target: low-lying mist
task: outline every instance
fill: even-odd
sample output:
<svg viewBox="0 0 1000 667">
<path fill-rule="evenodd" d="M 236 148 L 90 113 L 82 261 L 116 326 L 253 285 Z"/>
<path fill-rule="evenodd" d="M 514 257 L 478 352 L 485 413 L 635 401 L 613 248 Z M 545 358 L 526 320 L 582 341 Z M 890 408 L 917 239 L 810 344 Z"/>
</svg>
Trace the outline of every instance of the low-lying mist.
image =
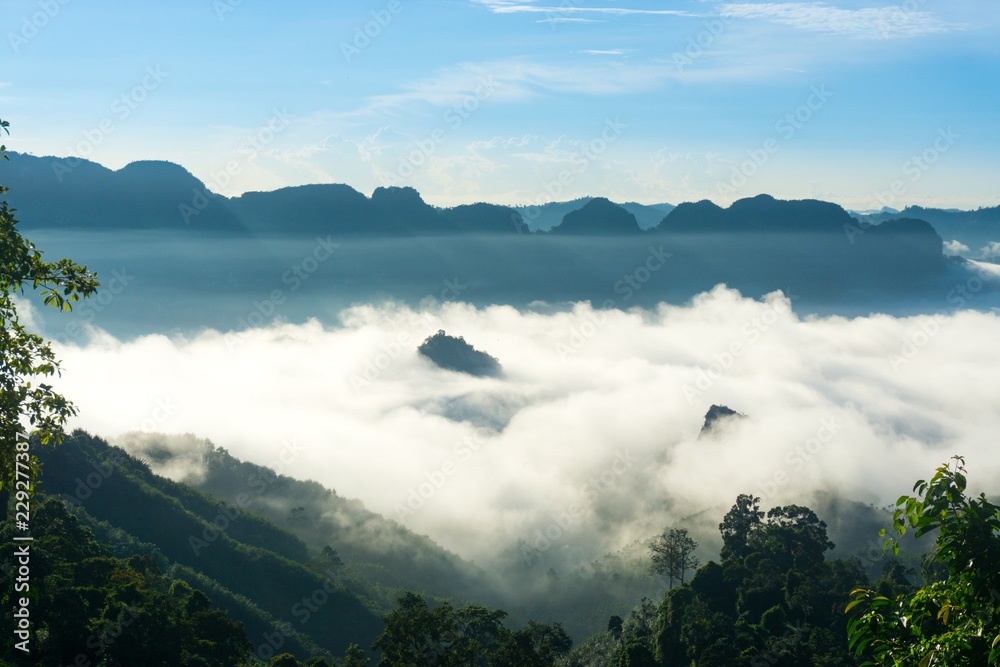
<svg viewBox="0 0 1000 667">
<path fill-rule="evenodd" d="M 126 343 L 93 329 L 86 344 L 56 347 L 65 369 L 57 384 L 81 409 L 73 424 L 110 439 L 129 432 L 196 434 L 239 456 L 301 479 L 313 479 L 485 566 L 517 554 L 563 571 L 673 526 L 689 527 L 703 542 L 703 556 L 712 557 L 720 518 L 742 491 L 762 496 L 764 506 L 810 501 L 824 491 L 878 506 L 891 502 L 953 454 L 966 455 L 973 485 L 994 493 L 1000 483 L 1000 464 L 996 452 L 1000 316 L 966 309 L 949 315 L 841 317 L 798 316 L 793 301 L 778 291 L 755 301 L 720 285 L 685 305 L 620 311 L 579 304 L 568 310 L 442 303 L 419 310 L 393 303 L 356 306 L 342 312 L 338 325 L 284 324 L 224 334 L 210 330 L 191 337 L 144 336 Z M 485 378 L 441 369 L 415 349 L 440 329 L 500 359 L 503 375 Z M 720 422 L 707 435 L 700 435 L 706 411 L 713 404 L 727 405 L 750 418 Z M 198 458 L 176 458 L 164 472 L 177 480 L 198 478 Z"/>
</svg>

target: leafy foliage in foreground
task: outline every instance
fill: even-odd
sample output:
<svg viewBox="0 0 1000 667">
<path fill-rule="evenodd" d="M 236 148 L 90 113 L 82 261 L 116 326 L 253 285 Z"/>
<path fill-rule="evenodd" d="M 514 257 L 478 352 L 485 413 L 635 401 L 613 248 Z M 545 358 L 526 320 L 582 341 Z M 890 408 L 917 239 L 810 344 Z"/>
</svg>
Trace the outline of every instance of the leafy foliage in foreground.
<svg viewBox="0 0 1000 667">
<path fill-rule="evenodd" d="M 723 543 L 721 562 L 710 561 L 699 569 L 689 583 L 668 590 L 659 606 L 644 601 L 626 620 L 612 616 L 607 631 L 588 639 L 558 663 L 561 667 L 737 667 L 821 665 L 825 667 L 847 667 L 857 664 L 847 649 L 845 610 L 851 590 L 869 582 L 859 560 L 825 560 L 824 553 L 833 546 L 827 536 L 826 526 L 809 507 L 790 505 L 761 511 L 759 498 L 741 494 L 720 525 Z M 882 590 L 901 591 L 910 588 L 898 563 L 890 562 L 876 585 Z"/>
<path fill-rule="evenodd" d="M 765 515 L 759 508 L 759 498 L 742 494 L 719 527 L 724 541 L 721 563 L 711 562 L 699 569 L 689 585 L 670 590 L 661 606 L 656 646 L 656 664 L 705 667 L 773 665 L 792 667 L 803 665 L 852 666 L 845 640 L 846 620 L 843 615 L 850 590 L 868 582 L 858 562 L 824 559 L 824 552 L 834 546 L 827 537 L 826 526 L 809 508 L 793 505 L 773 508 Z"/>
<path fill-rule="evenodd" d="M 69 259 L 48 262 L 43 260 L 41 252 L 18 232 L 18 223 L 6 201 L 0 201 L 0 505 L 5 513 L 18 468 L 23 471 L 32 463 L 30 455 L 15 448 L 27 435 L 22 420 L 26 419 L 44 442 L 51 437 L 59 438 L 66 420 L 77 413 L 74 406 L 44 380 L 59 373 L 59 365 L 48 342 L 39 336 L 28 332 L 19 317 L 15 296 L 24 296 L 27 288 L 40 293 L 44 305 L 70 311 L 72 302 L 88 297 L 96 291 L 98 284 L 95 276 Z M 8 131 L 8 122 L 0 119 L 0 134 Z M 0 145 L 0 159 L 7 159 L 4 146 Z M 0 196 L 8 191 L 0 184 Z"/>
<path fill-rule="evenodd" d="M 985 495 L 969 499 L 965 494 L 967 483 L 963 457 L 954 457 L 952 464 L 943 464 L 929 482 L 920 479 L 913 487 L 916 496 L 901 496 L 897 501 L 893 525 L 894 532 L 901 537 L 911 527 L 919 538 L 935 530 L 939 531 L 934 560 L 947 566 L 947 574 L 914 592 L 893 597 L 866 589 L 855 590 L 849 610 L 856 612 L 849 625 L 850 643 L 856 655 L 868 659 L 864 664 L 888 667 L 950 665 L 1000 665 L 1000 507 L 989 502 Z M 898 543 L 891 537 L 885 544 L 898 554 Z"/>
</svg>

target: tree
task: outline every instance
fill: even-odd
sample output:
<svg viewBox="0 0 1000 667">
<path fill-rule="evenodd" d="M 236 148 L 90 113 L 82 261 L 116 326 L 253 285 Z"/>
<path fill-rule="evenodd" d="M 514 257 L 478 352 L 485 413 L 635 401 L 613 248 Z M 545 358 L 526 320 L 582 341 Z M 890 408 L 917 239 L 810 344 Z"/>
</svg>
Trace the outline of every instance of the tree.
<svg viewBox="0 0 1000 667">
<path fill-rule="evenodd" d="M 967 482 L 964 458 L 955 456 L 950 464 L 943 464 L 929 482 L 920 479 L 913 487 L 916 496 L 902 496 L 897 500 L 893 523 L 893 531 L 900 536 L 912 527 L 918 539 L 935 529 L 938 533 L 934 558 L 948 567 L 944 581 L 930 581 L 917 591 L 889 598 L 867 589 L 856 589 L 846 611 L 857 609 L 848 624 L 849 644 L 857 657 L 870 660 L 866 664 L 898 667 L 904 665 L 1000 665 L 1000 545 L 1000 507 L 989 502 L 984 493 L 978 498 L 965 497 Z M 898 555 L 899 545 L 895 538 L 888 538 L 883 547 Z"/>
<path fill-rule="evenodd" d="M 289 653 L 285 653 L 273 657 L 270 662 L 270 667 L 301 667 L 301 665 L 294 655 Z"/>
<path fill-rule="evenodd" d="M 617 615 L 612 615 L 609 619 L 607 630 L 617 640 L 622 637 L 623 619 Z"/>
<path fill-rule="evenodd" d="M 786 628 L 786 614 L 784 610 L 779 604 L 767 610 L 762 616 L 760 626 L 773 636 L 779 636 L 785 632 Z"/>
<path fill-rule="evenodd" d="M 725 516 L 719 527 L 723 540 L 723 545 L 720 555 L 723 561 L 730 559 L 741 560 L 752 552 L 752 542 L 762 524 L 764 514 L 759 508 L 760 498 L 746 494 L 742 494 L 737 497 L 736 503 Z"/>
<path fill-rule="evenodd" d="M 365 656 L 364 651 L 357 644 L 353 644 L 348 647 L 346 652 L 344 661 L 341 663 L 342 667 L 366 667 L 371 660 Z"/>
<path fill-rule="evenodd" d="M 559 622 L 548 624 L 539 623 L 533 620 L 529 620 L 526 629 L 534 642 L 539 648 L 550 652 L 553 656 L 560 657 L 568 654 L 572 646 L 572 640 Z"/>
<path fill-rule="evenodd" d="M 399 608 L 384 616 L 385 629 L 372 645 L 372 649 L 383 652 L 378 666 L 444 667 L 553 667 L 555 658 L 568 655 L 573 642 L 559 623 L 541 624 L 531 620 L 522 630 L 510 631 L 502 625 L 507 612 L 471 605 L 458 610 L 447 604 L 431 609 L 422 597 L 413 593 L 407 593 L 399 599 Z"/>
<path fill-rule="evenodd" d="M 822 563 L 825 551 L 836 546 L 828 539 L 826 523 L 820 520 L 811 509 L 796 504 L 772 508 L 767 514 L 767 522 L 760 534 L 763 550 L 780 557 L 790 557 L 790 561 L 784 564 L 799 570 L 804 570 Z"/>
<path fill-rule="evenodd" d="M 507 614 L 502 611 L 489 611 L 482 607 L 472 606 L 458 610 L 446 604 L 431 610 L 421 595 L 408 592 L 399 598 L 399 607 L 385 616 L 385 628 L 372 645 L 372 649 L 382 651 L 380 666 L 409 665 L 424 667 L 481 664 L 473 661 L 502 636 L 504 629 L 501 623 Z"/>
<path fill-rule="evenodd" d="M 657 663 L 652 651 L 651 651 L 646 642 L 639 640 L 633 640 L 626 644 L 622 649 L 618 663 L 618 667 L 656 667 Z"/>
<path fill-rule="evenodd" d="M 671 529 L 653 540 L 650 546 L 653 553 L 651 570 L 655 573 L 669 578 L 669 588 L 673 587 L 676 578 L 683 586 L 686 570 L 698 568 L 699 560 L 691 555 L 697 549 L 698 544 L 688 533 L 687 529 Z"/>
<path fill-rule="evenodd" d="M 15 297 L 24 295 L 26 286 L 39 293 L 44 305 L 67 311 L 71 309 L 71 303 L 91 295 L 98 287 L 96 277 L 80 266 L 67 259 L 50 262 L 42 261 L 42 254 L 34 245 L 19 234 L 13 209 L 4 200 L 0 204 L 0 464 L 2 468 L 0 479 L 0 500 L 5 514 L 17 469 L 25 470 L 24 462 L 31 460 L 24 442 L 26 434 L 22 421 L 26 419 L 31 427 L 39 432 L 42 443 L 61 438 L 61 428 L 69 417 L 77 414 L 74 406 L 45 382 L 37 380 L 59 374 L 59 365 L 47 341 L 25 330 L 19 319 Z M 8 122 L 0 120 L 0 131 L 9 133 Z M 7 159 L 5 146 L 0 145 L 0 158 Z M 0 184 L 0 196 L 8 191 Z"/>
<path fill-rule="evenodd" d="M 323 560 L 331 566 L 335 572 L 340 570 L 343 566 L 343 562 L 336 550 L 334 550 L 328 544 L 322 548 L 321 553 Z"/>
<path fill-rule="evenodd" d="M 550 667 L 553 663 L 550 653 L 546 649 L 539 650 L 529 629 L 522 630 L 508 633 L 500 645 L 491 652 L 489 664 L 498 666 L 505 665 L 516 665 L 520 667 Z"/>
</svg>

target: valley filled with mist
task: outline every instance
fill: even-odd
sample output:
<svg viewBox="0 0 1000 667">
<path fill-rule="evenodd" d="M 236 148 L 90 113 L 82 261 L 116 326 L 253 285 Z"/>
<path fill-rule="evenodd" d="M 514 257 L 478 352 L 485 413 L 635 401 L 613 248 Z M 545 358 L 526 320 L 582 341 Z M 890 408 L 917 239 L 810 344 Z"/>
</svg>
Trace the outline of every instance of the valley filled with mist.
<svg viewBox="0 0 1000 667">
<path fill-rule="evenodd" d="M 912 481 L 957 451 L 968 457 L 984 490 L 1000 485 L 990 434 L 1000 428 L 994 409 L 999 268 L 988 261 L 949 253 L 940 235 L 927 222 L 905 218 L 873 223 L 829 203 L 781 201 L 762 196 L 723 209 L 704 202 L 671 207 L 659 223 L 642 229 L 629 211 L 603 199 L 570 202 L 560 224 L 532 232 L 512 207 L 496 215 L 519 223 L 510 230 L 420 231 L 344 232 L 336 206 L 301 230 L 277 220 L 259 229 L 84 228 L 71 217 L 30 232 L 33 240 L 54 256 L 70 255 L 105 278 L 96 296 L 64 315 L 22 304 L 31 324 L 51 340 L 64 368 L 54 385 L 80 407 L 69 425 L 117 445 L 152 473 L 207 493 L 294 534 L 306 549 L 332 548 L 352 593 L 387 611 L 400 590 L 505 609 L 515 621 L 559 622 L 577 644 L 601 632 L 611 616 L 642 619 L 642 599 L 658 600 L 671 584 L 651 574 L 650 540 L 670 528 L 682 528 L 696 540 L 695 556 L 703 563 L 719 558 L 719 523 L 739 493 L 757 497 L 762 507 L 809 506 L 824 521 L 834 547 L 828 558 L 853 558 L 874 581 L 883 570 L 880 530 L 892 524 L 891 503 Z M 82 472 L 55 484 L 99 519 L 117 521 L 87 501 L 99 495 Z M 387 218 L 414 209 L 441 216 L 414 192 L 388 188 Z M 438 331 L 442 346 L 461 337 L 470 352 L 445 365 L 421 345 Z M 495 366 L 488 373 L 462 366 L 474 350 Z M 212 544 L 189 536 L 195 571 Z M 915 559 L 928 547 L 907 542 Z M 345 643 L 320 643 L 326 650 L 343 651 Z"/>
</svg>

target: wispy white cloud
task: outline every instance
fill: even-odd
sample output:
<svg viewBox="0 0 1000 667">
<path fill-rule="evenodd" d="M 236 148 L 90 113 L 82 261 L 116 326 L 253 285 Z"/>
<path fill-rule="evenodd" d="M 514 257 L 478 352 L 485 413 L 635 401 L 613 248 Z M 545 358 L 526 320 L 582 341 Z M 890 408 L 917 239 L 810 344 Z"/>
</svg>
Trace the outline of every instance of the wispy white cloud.
<svg viewBox="0 0 1000 667">
<path fill-rule="evenodd" d="M 952 254 L 970 253 L 970 247 L 957 240 L 953 240 L 944 243 L 944 249 Z"/>
<path fill-rule="evenodd" d="M 564 17 L 551 17 L 548 18 L 537 20 L 536 23 L 605 23 L 606 21 L 582 18 Z"/>
<path fill-rule="evenodd" d="M 1000 258 L 1000 242 L 992 242 L 980 249 L 983 258 L 990 259 Z M 969 250 L 966 246 L 965 251 Z"/>
<path fill-rule="evenodd" d="M 589 49 L 578 51 L 578 53 L 593 55 L 624 55 L 628 51 L 632 50 L 618 49 L 605 50 Z"/>
<path fill-rule="evenodd" d="M 505 148 L 526 146 L 539 138 L 535 135 L 521 135 L 523 136 L 505 138 L 495 137 L 487 141 L 474 141 L 469 144 L 470 148 L 484 149 L 501 147 Z"/>
<path fill-rule="evenodd" d="M 475 96 L 481 104 L 532 100 L 543 92 L 577 93 L 587 95 L 626 94 L 656 89 L 679 74 L 671 64 L 658 62 L 628 66 L 623 63 L 596 63 L 591 65 L 538 63 L 522 59 L 460 64 L 440 71 L 434 76 L 410 82 L 397 92 L 373 96 L 361 108 L 339 115 L 344 119 L 378 116 L 396 118 L 413 113 L 415 109 L 427 105 L 444 110 Z M 625 54 L 625 50 L 594 51 L 586 53 L 617 55 Z"/>
<path fill-rule="evenodd" d="M 499 0 L 472 0 L 476 4 L 487 6 L 494 13 L 502 14 L 507 13 L 545 13 L 554 15 L 587 13 L 592 14 L 631 15 L 654 15 L 695 16 L 691 12 L 680 10 L 653 10 L 616 7 L 587 7 L 565 6 L 538 6 L 530 4 L 506 2 Z"/>
<path fill-rule="evenodd" d="M 963 25 L 948 23 L 929 12 L 912 10 L 904 6 L 894 6 L 875 8 L 847 9 L 835 7 L 823 2 L 786 2 L 782 3 L 730 3 L 722 5 L 719 10 L 720 14 L 728 17 L 750 19 L 759 18 L 790 26 L 802 30 L 840 34 L 862 39 L 874 39 L 879 40 L 917 37 L 963 29 Z"/>
</svg>

